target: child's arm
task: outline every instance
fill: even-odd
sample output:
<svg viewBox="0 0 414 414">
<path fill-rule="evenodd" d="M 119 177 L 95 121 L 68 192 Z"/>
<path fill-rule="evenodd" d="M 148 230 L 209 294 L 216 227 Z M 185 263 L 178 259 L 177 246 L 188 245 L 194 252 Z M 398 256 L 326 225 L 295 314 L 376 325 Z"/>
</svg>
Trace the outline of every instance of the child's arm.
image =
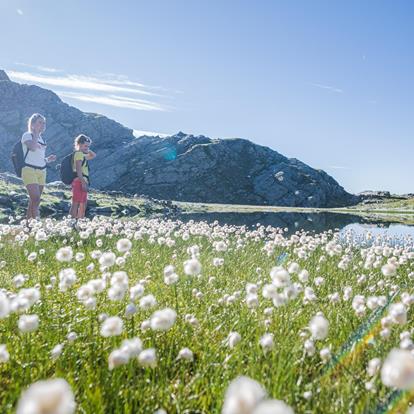
<svg viewBox="0 0 414 414">
<path fill-rule="evenodd" d="M 96 153 L 90 150 L 89 151 L 85 156 L 88 161 L 94 159 L 96 157 Z"/>
</svg>

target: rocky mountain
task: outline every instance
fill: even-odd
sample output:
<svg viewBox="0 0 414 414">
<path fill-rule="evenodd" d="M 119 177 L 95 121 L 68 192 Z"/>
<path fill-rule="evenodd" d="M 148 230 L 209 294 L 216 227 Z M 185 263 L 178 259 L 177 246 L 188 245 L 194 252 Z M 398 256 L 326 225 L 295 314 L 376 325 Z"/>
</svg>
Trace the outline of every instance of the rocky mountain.
<svg viewBox="0 0 414 414">
<path fill-rule="evenodd" d="M 360 198 L 346 192 L 333 178 L 323 171 L 314 169 L 296 159 L 290 159 L 269 148 L 255 144 L 245 139 L 213 139 L 203 136 L 188 135 L 182 132 L 166 137 L 143 136 L 136 139 L 132 130 L 101 115 L 83 112 L 66 104 L 53 92 L 36 86 L 19 84 L 11 81 L 4 71 L 0 71 L 0 171 L 11 171 L 10 152 L 13 144 L 25 131 L 28 117 L 35 112 L 43 113 L 47 119 L 47 129 L 44 135 L 48 143 L 49 150 L 57 154 L 59 159 L 71 151 L 73 139 L 78 133 L 85 133 L 93 139 L 98 157 L 91 164 L 92 187 L 105 190 L 120 190 L 126 193 L 141 194 L 160 199 L 173 199 L 182 201 L 314 207 L 334 207 L 355 204 Z M 48 169 L 48 181 L 58 180 L 56 169 Z"/>
</svg>

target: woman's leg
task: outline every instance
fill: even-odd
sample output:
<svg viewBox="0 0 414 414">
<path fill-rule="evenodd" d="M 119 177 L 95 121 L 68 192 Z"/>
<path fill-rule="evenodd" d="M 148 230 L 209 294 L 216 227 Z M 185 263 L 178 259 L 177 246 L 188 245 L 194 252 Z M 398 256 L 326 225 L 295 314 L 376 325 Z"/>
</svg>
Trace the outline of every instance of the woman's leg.
<svg viewBox="0 0 414 414">
<path fill-rule="evenodd" d="M 40 208 L 39 210 L 40 206 L 41 198 L 44 188 L 44 185 L 39 185 L 39 202 L 37 206 L 36 216 L 34 217 L 39 218 L 40 218 Z"/>
<path fill-rule="evenodd" d="M 29 197 L 29 202 L 27 212 L 27 219 L 36 218 L 38 217 L 38 212 L 40 201 L 41 192 L 38 184 L 29 184 L 26 186 Z"/>
</svg>

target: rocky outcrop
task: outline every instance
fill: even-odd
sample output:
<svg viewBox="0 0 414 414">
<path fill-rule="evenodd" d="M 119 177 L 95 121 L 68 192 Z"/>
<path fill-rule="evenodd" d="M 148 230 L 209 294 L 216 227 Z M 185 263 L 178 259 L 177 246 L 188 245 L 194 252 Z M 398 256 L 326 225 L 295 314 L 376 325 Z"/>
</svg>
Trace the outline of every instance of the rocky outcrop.
<svg viewBox="0 0 414 414">
<path fill-rule="evenodd" d="M 358 198 L 359 196 L 361 204 L 378 204 L 389 201 L 396 201 L 412 199 L 414 195 L 410 194 L 406 194 L 400 195 L 392 194 L 388 191 L 378 191 L 369 190 L 358 193 Z"/>
<path fill-rule="evenodd" d="M 89 195 L 87 210 L 87 217 L 91 218 L 95 216 L 110 216 L 115 218 L 126 217 L 144 217 L 148 218 L 161 216 L 172 218 L 176 218 L 181 212 L 180 208 L 169 201 L 151 199 L 149 198 L 121 196 L 112 192 L 92 190 Z M 0 173 L 0 222 L 8 221 L 8 216 L 24 216 L 25 214 L 28 202 L 28 195 L 22 184 L 20 179 L 8 173 Z M 42 217 L 60 218 L 67 215 L 69 211 L 71 202 L 71 195 L 68 187 L 60 183 L 49 183 L 44 192 L 40 206 L 40 212 Z"/>
<path fill-rule="evenodd" d="M 82 112 L 66 104 L 53 92 L 36 86 L 24 85 L 9 81 L 5 73 L 0 72 L 0 115 L 0 170 L 12 171 L 9 155 L 12 146 L 26 128 L 27 117 L 38 111 L 47 117 L 47 129 L 45 135 L 50 150 L 57 154 L 59 159 L 71 151 L 73 139 L 78 133 L 85 133 L 94 140 L 94 148 L 99 155 L 91 165 L 92 186 L 101 189 L 143 194 L 160 199 L 172 199 L 182 201 L 314 207 L 334 207 L 356 204 L 359 198 L 346 192 L 335 180 L 323 171 L 314 169 L 296 159 L 288 159 L 277 152 L 244 139 L 213 139 L 203 136 L 195 136 L 182 133 L 167 137 L 143 136 L 135 139 L 132 130 L 101 115 Z M 57 171 L 49 168 L 48 179 L 53 181 L 58 179 Z"/>
<path fill-rule="evenodd" d="M 119 187 L 127 192 L 138 188 L 143 194 L 150 194 L 154 197 L 199 202 L 292 206 L 321 207 L 330 207 L 354 204 L 358 198 L 345 192 L 332 177 L 320 170 L 316 170 L 295 159 L 289 159 L 275 151 L 243 139 L 234 139 L 216 140 L 201 136 L 197 137 L 181 133 L 165 138 L 142 137 L 129 145 L 129 168 L 117 180 Z"/>
</svg>

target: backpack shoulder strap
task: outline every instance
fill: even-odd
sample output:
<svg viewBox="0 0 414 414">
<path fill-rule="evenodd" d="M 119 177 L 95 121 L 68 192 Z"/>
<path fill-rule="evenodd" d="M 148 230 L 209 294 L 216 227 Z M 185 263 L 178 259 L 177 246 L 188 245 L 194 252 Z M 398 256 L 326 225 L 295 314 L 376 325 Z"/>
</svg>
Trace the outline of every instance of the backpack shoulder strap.
<svg viewBox="0 0 414 414">
<path fill-rule="evenodd" d="M 29 149 L 26 144 L 26 150 L 24 154 L 23 161 L 25 163 L 27 156 L 30 150 Z M 22 147 L 22 151 L 24 148 L 24 143 L 20 141 Z"/>
<path fill-rule="evenodd" d="M 43 136 L 40 136 L 39 134 L 39 138 L 41 138 L 42 142 L 40 142 L 41 145 L 46 146 L 47 145 L 46 141 Z"/>
</svg>

